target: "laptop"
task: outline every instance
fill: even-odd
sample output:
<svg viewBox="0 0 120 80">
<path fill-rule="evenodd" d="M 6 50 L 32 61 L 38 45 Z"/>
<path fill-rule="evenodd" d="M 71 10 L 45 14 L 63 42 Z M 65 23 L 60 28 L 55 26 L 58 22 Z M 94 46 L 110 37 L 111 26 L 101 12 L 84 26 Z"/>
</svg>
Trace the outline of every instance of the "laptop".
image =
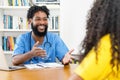
<svg viewBox="0 0 120 80">
<path fill-rule="evenodd" d="M 3 50 L 1 46 L 0 47 L 0 70 L 4 70 L 8 71 L 17 70 L 25 68 L 24 66 L 9 66 L 7 61 Z"/>
</svg>

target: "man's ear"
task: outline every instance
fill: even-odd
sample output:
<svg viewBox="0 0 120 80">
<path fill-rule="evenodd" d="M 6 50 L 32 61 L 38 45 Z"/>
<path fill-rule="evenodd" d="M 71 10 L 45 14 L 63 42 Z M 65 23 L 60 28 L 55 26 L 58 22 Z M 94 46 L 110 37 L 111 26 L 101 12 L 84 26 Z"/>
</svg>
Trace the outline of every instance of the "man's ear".
<svg viewBox="0 0 120 80">
<path fill-rule="evenodd" d="M 32 19 L 29 19 L 28 22 L 30 25 L 32 23 Z"/>
</svg>

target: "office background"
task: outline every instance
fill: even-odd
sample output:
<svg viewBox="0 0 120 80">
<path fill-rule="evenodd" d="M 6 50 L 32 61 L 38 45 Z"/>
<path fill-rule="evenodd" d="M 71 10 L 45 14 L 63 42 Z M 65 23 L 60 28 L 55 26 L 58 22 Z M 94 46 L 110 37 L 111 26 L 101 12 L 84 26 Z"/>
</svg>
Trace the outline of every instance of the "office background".
<svg viewBox="0 0 120 80">
<path fill-rule="evenodd" d="M 93 0 L 60 0 L 60 5 L 61 3 L 60 10 L 60 23 L 61 29 L 60 27 L 61 35 L 61 36 L 64 41 L 70 49 L 73 48 L 76 50 L 72 53 L 74 54 L 78 53 L 78 47 L 80 43 L 83 39 L 85 35 L 85 31 L 86 23 L 87 15 L 89 10 L 92 6 L 92 3 L 95 1 Z"/>
<path fill-rule="evenodd" d="M 85 35 L 86 20 L 88 12 L 88 11 L 91 7 L 94 0 L 60 0 L 60 23 L 59 26 L 60 24 L 60 31 L 57 32 L 60 32 L 60 35 L 69 48 L 69 49 L 73 48 L 76 50 L 72 53 L 74 54 L 78 53 L 78 47 L 81 42 L 83 39 Z M 29 8 L 27 7 L 19 8 L 18 6 L 18 10 L 16 7 L 11 8 L 13 7 L 2 7 L 1 5 L 0 10 L 2 13 L 4 10 L 5 14 L 7 14 L 18 15 L 24 17 L 25 17 L 26 12 L 25 14 L 24 12 Z M 5 37 L 7 35 L 5 34 L 12 35 L 17 33 L 13 33 L 17 31 L 16 29 L 14 32 L 14 29 L 9 31 L 9 30 L 7 31 L 3 29 L 3 31 L 1 31 L 1 37 L 4 34 Z M 19 9 L 22 10 L 26 10 L 21 13 L 23 14 L 20 14 Z M 12 55 L 8 53 L 8 54 L 5 55 L 9 57 L 9 55 Z M 2 38 L 1 40 L 0 38 L 1 42 L 0 40 L 1 43 L 0 43 L 2 46 Z M 58 11 L 59 11 L 59 7 L 58 6 L 57 10 Z M 2 17 L 0 20 L 1 21 L 3 21 Z M 59 12 L 56 12 L 56 9 L 55 12 L 56 13 L 58 13 L 59 13 Z M 23 32 L 25 31 L 21 31 L 19 32 Z M 11 53 L 13 52 L 7 51 Z M 0 0 L 1 3 L 2 0 Z M 10 32 L 12 34 L 9 34 Z M 7 33 L 8 31 L 9 33 Z M 16 10 L 18 11 L 15 11 Z M 12 12 L 9 12 L 10 11 Z"/>
</svg>

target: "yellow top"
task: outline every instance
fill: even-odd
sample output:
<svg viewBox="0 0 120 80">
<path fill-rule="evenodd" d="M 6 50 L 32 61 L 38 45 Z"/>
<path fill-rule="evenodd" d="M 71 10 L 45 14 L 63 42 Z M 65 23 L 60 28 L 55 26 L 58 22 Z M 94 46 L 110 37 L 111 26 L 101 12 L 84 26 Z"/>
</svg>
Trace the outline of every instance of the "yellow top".
<svg viewBox="0 0 120 80">
<path fill-rule="evenodd" d="M 98 50 L 98 60 L 96 60 L 96 55 L 94 49 L 94 48 L 91 50 L 81 63 L 75 70 L 75 73 L 80 76 L 85 80 L 120 80 L 120 70 L 118 72 L 115 66 L 112 70 L 112 67 L 110 63 L 112 57 L 111 56 L 111 48 L 110 35 L 107 35 L 103 37 L 100 41 L 98 47 L 99 47 Z M 120 69 L 120 65 L 119 68 Z"/>
</svg>

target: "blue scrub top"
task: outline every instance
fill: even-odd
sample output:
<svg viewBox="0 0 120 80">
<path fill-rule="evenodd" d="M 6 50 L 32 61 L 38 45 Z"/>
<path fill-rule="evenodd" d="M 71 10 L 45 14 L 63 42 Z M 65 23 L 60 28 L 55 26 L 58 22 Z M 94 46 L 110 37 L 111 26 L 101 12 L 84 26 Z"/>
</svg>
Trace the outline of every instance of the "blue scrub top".
<svg viewBox="0 0 120 80">
<path fill-rule="evenodd" d="M 68 52 L 68 48 L 67 47 L 63 41 L 58 35 L 53 33 L 47 32 L 47 34 L 48 42 L 45 36 L 44 39 L 44 40 L 42 44 L 42 45 L 37 46 L 40 47 L 46 50 L 47 55 L 48 56 L 44 58 L 38 57 L 34 57 L 31 59 L 25 62 L 24 64 L 36 63 L 43 62 L 56 62 L 56 58 L 58 58 L 59 61 L 61 61 L 66 53 Z M 31 32 L 26 32 L 28 33 L 22 34 L 17 38 L 13 54 L 13 56 L 20 54 L 25 54 L 25 53 L 30 51 L 35 43 L 35 41 L 31 35 Z"/>
</svg>

